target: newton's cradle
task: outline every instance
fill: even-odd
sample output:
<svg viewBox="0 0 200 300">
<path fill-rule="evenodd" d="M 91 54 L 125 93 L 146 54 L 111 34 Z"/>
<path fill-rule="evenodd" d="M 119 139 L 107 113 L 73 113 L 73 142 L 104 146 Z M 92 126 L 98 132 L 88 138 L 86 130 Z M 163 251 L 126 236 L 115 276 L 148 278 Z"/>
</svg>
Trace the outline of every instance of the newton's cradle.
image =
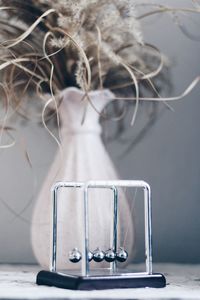
<svg viewBox="0 0 200 300">
<path fill-rule="evenodd" d="M 111 289 L 116 288 L 127 288 L 150 287 L 158 288 L 165 287 L 166 283 L 164 275 L 157 273 L 153 273 L 152 266 L 152 233 L 151 190 L 149 185 L 145 181 L 137 180 L 118 180 L 114 181 L 103 181 L 75 182 L 59 182 L 53 185 L 52 190 L 52 245 L 49 271 L 39 271 L 36 281 L 38 285 L 55 286 L 61 288 L 77 290 Z M 118 248 L 117 233 L 118 205 L 118 188 L 142 188 L 144 196 L 144 211 L 145 233 L 145 263 L 146 267 L 144 272 L 128 272 L 124 269 L 117 267 L 123 263 L 128 259 L 128 252 L 123 248 Z M 77 270 L 73 272 L 61 271 L 57 271 L 57 226 L 58 218 L 57 214 L 58 192 L 60 188 L 69 188 L 80 189 L 83 195 L 83 226 L 82 249 L 73 248 L 70 252 L 68 258 L 72 264 L 81 262 L 81 270 L 77 274 Z M 98 248 L 92 252 L 89 248 L 89 240 L 88 197 L 89 189 L 108 189 L 112 191 L 113 195 L 113 212 L 111 217 L 112 221 L 111 230 L 111 239 L 109 248 L 103 250 Z M 106 261 L 109 267 L 106 269 L 99 269 L 96 273 L 90 269 L 90 261 L 100 262 Z"/>
</svg>

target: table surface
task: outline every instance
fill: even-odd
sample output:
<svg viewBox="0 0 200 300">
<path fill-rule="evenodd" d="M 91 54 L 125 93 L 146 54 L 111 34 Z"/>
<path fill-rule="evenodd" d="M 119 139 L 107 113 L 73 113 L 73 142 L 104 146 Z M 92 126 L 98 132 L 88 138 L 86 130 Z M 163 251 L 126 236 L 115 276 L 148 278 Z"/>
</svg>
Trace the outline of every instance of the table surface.
<svg viewBox="0 0 200 300">
<path fill-rule="evenodd" d="M 167 287 L 160 289 L 147 288 L 131 289 L 105 290 L 97 291 L 76 291 L 59 289 L 54 287 L 38 286 L 35 283 L 36 275 L 40 268 L 41 267 L 30 265 L 0 265 L 0 299 L 79 299 L 153 299 L 200 299 L 200 265 L 188 265 L 166 264 L 154 264 L 154 271 L 164 273 L 167 279 Z"/>
</svg>

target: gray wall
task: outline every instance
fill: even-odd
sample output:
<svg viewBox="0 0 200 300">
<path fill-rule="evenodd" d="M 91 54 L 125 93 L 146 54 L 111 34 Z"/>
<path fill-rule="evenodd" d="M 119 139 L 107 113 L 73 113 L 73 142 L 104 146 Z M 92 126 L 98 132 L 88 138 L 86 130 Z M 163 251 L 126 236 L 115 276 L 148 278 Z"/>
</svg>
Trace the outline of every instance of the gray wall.
<svg viewBox="0 0 200 300">
<path fill-rule="evenodd" d="M 129 154 L 123 155 L 125 145 L 116 140 L 107 145 L 110 154 L 122 178 L 144 179 L 151 184 L 153 191 L 153 221 L 154 243 L 154 261 L 170 261 L 190 263 L 200 262 L 200 237 L 199 233 L 200 223 L 200 165 L 199 161 L 200 145 L 199 135 L 200 121 L 199 116 L 200 112 L 199 85 L 184 99 L 172 104 L 175 112 L 167 110 L 162 114 L 143 140 L 133 147 Z M 54 143 L 43 128 L 33 122 L 28 125 L 17 124 L 18 132 L 14 134 L 16 141 L 15 147 L 5 150 L 0 150 L 0 236 L 0 262 L 34 262 L 29 236 L 31 212 L 33 208 L 35 195 L 39 189 L 54 155 L 56 148 Z M 160 48 L 172 61 L 171 72 L 171 77 L 174 87 L 173 94 L 178 95 L 185 89 L 192 79 L 200 73 L 199 55 L 200 51 L 200 44 L 187 39 L 173 23 L 168 15 L 154 18 L 143 23 L 143 28 L 146 40 Z M 127 129 L 126 136 L 132 138 L 139 128 L 141 121 L 145 116 L 144 112 L 140 109 L 135 127 Z M 32 171 L 28 166 L 24 159 L 22 139 L 26 141 L 26 145 L 33 164 Z M 188 26 L 194 34 L 198 35 L 199 22 L 195 27 L 193 23 L 188 21 Z M 140 260 L 140 249 L 142 245 L 142 240 L 139 236 L 137 256 Z M 190 1 L 175 1 L 183 6 L 187 5 Z M 158 1 L 162 3 L 174 3 L 174 1 Z M 26 205 L 25 211 L 21 215 L 20 213 Z M 37 179 L 37 185 L 33 185 Z"/>
</svg>

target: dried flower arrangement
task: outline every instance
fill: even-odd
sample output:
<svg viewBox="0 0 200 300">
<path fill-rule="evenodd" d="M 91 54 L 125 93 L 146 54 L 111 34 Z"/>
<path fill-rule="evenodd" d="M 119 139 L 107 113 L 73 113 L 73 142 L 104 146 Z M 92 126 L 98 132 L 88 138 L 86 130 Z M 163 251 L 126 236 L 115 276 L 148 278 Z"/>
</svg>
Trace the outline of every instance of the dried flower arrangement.
<svg viewBox="0 0 200 300">
<path fill-rule="evenodd" d="M 190 91 L 198 83 L 198 77 L 180 97 L 169 98 L 165 99 L 160 96 L 156 81 L 165 64 L 163 56 L 154 46 L 145 44 L 142 37 L 139 20 L 155 13 L 174 12 L 178 10 L 160 5 L 154 5 L 152 10 L 139 17 L 136 14 L 138 2 L 130 0 L 67 0 L 63 1 L 41 0 L 32 0 L 28 1 L 20 0 L 0 0 L 0 37 L 1 41 L 0 50 L 0 68 L 2 80 L 1 86 L 6 97 L 6 103 L 14 106 L 16 111 L 20 112 L 22 96 L 28 91 L 36 92 L 42 98 L 45 93 L 51 93 L 54 102 L 58 101 L 54 96 L 66 87 L 75 86 L 85 91 L 86 95 L 85 100 L 89 101 L 88 92 L 93 89 L 110 88 L 115 94 L 117 99 L 130 99 L 135 105 L 131 124 L 134 124 L 139 102 L 139 100 L 146 100 L 163 101 L 169 107 L 165 100 L 179 99 Z M 200 12 L 198 1 L 194 1 L 194 7 L 189 9 L 178 9 L 184 12 Z M 147 88 L 153 96 L 144 98 L 140 92 L 140 86 Z M 47 104 L 43 112 L 47 109 Z"/>
</svg>

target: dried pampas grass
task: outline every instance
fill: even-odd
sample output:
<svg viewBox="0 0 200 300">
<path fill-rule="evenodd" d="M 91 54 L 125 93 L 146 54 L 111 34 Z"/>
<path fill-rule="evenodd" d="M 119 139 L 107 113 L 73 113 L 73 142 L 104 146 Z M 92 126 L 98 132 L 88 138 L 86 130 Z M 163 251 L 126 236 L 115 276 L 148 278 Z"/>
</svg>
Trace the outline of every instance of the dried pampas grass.
<svg viewBox="0 0 200 300">
<path fill-rule="evenodd" d="M 11 1 L 1 0 L 3 16 L 1 19 L 1 26 L 2 30 L 1 35 L 2 51 L 5 55 L 4 59 L 12 61 L 16 68 L 20 69 L 19 62 L 23 66 L 26 76 L 33 76 L 32 83 L 39 84 L 42 89 L 46 91 L 50 86 L 50 79 L 51 61 L 54 65 L 54 70 L 52 88 L 56 92 L 69 86 L 79 86 L 82 90 L 96 89 L 102 87 L 105 83 L 108 72 L 114 67 L 123 64 L 126 60 L 130 65 L 135 62 L 139 63 L 137 50 L 132 48 L 143 44 L 140 27 L 135 14 L 135 5 L 134 1 L 126 0 L 112 0 L 90 1 L 86 0 L 50 1 L 46 0 L 34 1 L 35 0 L 27 1 L 18 0 Z M 16 57 L 20 60 L 16 62 L 12 59 Z"/>
<path fill-rule="evenodd" d="M 164 99 L 160 95 L 160 82 L 168 83 L 163 71 L 166 70 L 166 60 L 156 47 L 144 43 L 139 21 L 153 14 L 167 12 L 177 13 L 177 11 L 200 13 L 199 3 L 194 1 L 194 8 L 183 8 L 177 9 L 160 5 L 151 5 L 149 10 L 141 15 L 137 16 L 137 7 L 144 5 L 133 0 L 28 0 L 0 0 L 0 61 L 1 87 L 10 105 L 18 112 L 27 117 L 22 108 L 21 100 L 26 92 L 35 92 L 42 100 L 45 93 L 51 93 L 54 101 L 58 101 L 55 95 L 66 87 L 75 86 L 81 88 L 88 95 L 89 90 L 109 88 L 115 93 L 117 99 L 127 99 L 135 104 L 132 120 L 132 126 L 135 121 L 139 100 L 162 101 L 170 108 L 166 101 L 178 99 L 188 94 L 200 79 L 198 77 L 181 96 Z M 120 113 L 121 109 L 116 102 L 113 107 L 113 111 Z M 143 91 L 152 91 L 147 97 Z M 115 119 L 120 119 L 124 116 L 123 112 Z M 84 98 L 89 101 L 89 97 Z M 148 3 L 145 7 L 149 8 Z"/>
<path fill-rule="evenodd" d="M 1 98 L 0 104 L 3 108 L 3 115 L 0 119 L 0 149 L 5 149 L 11 147 L 16 143 L 12 135 L 13 128 L 9 126 L 8 119 L 15 113 L 20 114 L 24 119 L 33 118 L 24 107 L 24 96 L 28 93 L 35 93 L 37 97 L 29 97 L 28 107 L 38 107 L 38 101 L 41 105 L 37 120 L 42 121 L 45 127 L 59 145 L 59 141 L 49 129 L 46 122 L 56 115 L 57 123 L 59 127 L 58 107 L 59 103 L 58 93 L 67 87 L 75 86 L 84 90 L 86 94 L 85 100 L 89 102 L 88 92 L 93 89 L 110 88 L 116 96 L 115 101 L 110 104 L 109 118 L 116 121 L 116 133 L 113 138 L 121 136 L 125 129 L 124 120 L 128 105 L 133 104 L 132 126 L 134 124 L 140 99 L 143 105 L 148 101 L 150 105 L 149 113 L 146 123 L 132 141 L 128 141 L 128 150 L 141 140 L 155 122 L 158 109 L 157 103 L 161 102 L 171 109 L 168 101 L 180 99 L 188 94 L 200 80 L 198 76 L 180 96 L 163 98 L 160 94 L 163 89 L 169 91 L 171 85 L 167 59 L 155 46 L 147 44 L 143 39 L 140 24 L 143 19 L 155 14 L 170 13 L 183 33 L 190 38 L 197 40 L 200 38 L 194 36 L 179 22 L 178 13 L 200 13 L 200 3 L 196 0 L 191 1 L 193 8 L 177 8 L 154 4 L 142 1 L 130 0 L 0 0 L 0 94 Z M 32 198 L 18 215 L 4 200 L 3 204 L 15 215 L 25 221 L 21 214 L 31 204 Z M 50 93 L 57 109 L 52 112 L 48 100 L 43 96 Z M 30 168 L 32 169 L 32 164 L 25 146 L 23 145 L 22 150 Z M 2 140 L 3 133 L 7 134 L 8 142 L 4 144 Z M 140 16 L 137 12 L 142 6 L 144 11 Z"/>
</svg>

